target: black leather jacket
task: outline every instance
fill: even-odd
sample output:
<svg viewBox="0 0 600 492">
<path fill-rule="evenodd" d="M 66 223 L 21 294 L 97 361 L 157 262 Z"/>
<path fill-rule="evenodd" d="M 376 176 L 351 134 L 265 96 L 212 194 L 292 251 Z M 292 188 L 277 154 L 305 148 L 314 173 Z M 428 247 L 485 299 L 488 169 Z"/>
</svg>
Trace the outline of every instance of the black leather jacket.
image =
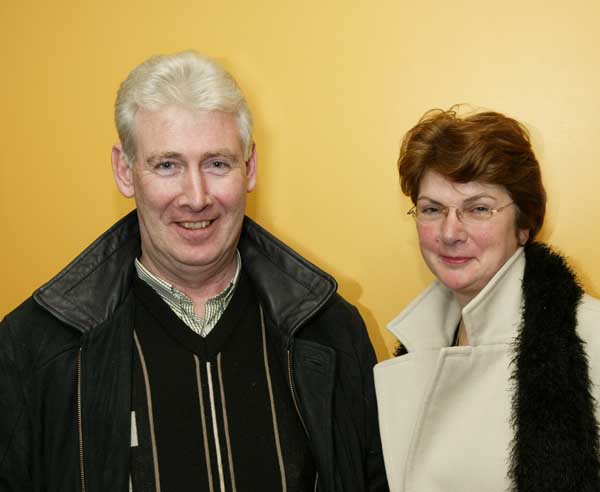
<svg viewBox="0 0 600 492">
<path fill-rule="evenodd" d="M 105 492 L 128 491 L 130 431 L 130 401 L 132 322 L 131 278 L 134 274 L 133 261 L 140 251 L 138 222 L 134 211 L 109 229 L 66 268 L 2 321 L 0 331 L 0 491 Z M 243 266 L 253 282 L 265 312 L 267 326 L 273 336 L 284 367 L 288 367 L 288 381 L 317 463 L 319 491 L 387 491 L 377 421 L 372 372 L 375 357 L 362 320 L 355 308 L 336 294 L 336 281 L 298 255 L 246 217 L 239 245 Z"/>
</svg>

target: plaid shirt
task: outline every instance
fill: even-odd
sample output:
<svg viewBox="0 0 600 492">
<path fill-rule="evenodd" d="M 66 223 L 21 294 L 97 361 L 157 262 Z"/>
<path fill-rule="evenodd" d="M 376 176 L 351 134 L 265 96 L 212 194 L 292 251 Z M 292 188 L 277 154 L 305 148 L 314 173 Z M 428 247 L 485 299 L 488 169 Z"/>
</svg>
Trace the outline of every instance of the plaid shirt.
<svg viewBox="0 0 600 492">
<path fill-rule="evenodd" d="M 233 295 L 239 276 L 241 269 L 241 258 L 238 250 L 237 252 L 237 265 L 235 274 L 231 282 L 225 289 L 215 296 L 207 300 L 204 307 L 204 316 L 200 317 L 195 314 L 193 301 L 187 295 L 180 291 L 175 287 L 153 274 L 145 268 L 137 258 L 135 260 L 135 267 L 139 278 L 149 285 L 167 304 L 176 315 L 191 329 L 196 333 L 204 337 L 213 329 L 227 307 Z"/>
</svg>

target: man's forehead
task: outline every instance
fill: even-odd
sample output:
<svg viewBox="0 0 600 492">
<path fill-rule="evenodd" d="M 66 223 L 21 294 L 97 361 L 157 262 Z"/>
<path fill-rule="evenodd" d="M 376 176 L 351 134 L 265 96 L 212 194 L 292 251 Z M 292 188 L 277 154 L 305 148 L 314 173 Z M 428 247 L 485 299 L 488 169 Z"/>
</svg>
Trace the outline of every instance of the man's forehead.
<svg viewBox="0 0 600 492">
<path fill-rule="evenodd" d="M 217 110 L 204 110 L 184 107 L 177 105 L 169 105 L 155 109 L 139 108 L 136 113 L 134 118 L 135 126 L 138 127 L 145 124 L 171 126 L 185 120 L 193 121 L 204 117 L 219 116 L 226 118 L 230 117 L 234 118 L 233 114 Z"/>
<path fill-rule="evenodd" d="M 144 161 L 148 158 L 150 154 L 155 155 L 170 153 L 182 153 L 194 147 L 207 153 L 224 154 L 234 155 L 243 152 L 238 121 L 235 114 L 214 110 L 209 111 L 190 109 L 174 106 L 170 106 L 155 110 L 140 109 L 136 115 L 135 134 L 136 143 L 139 151 L 144 154 Z"/>
<path fill-rule="evenodd" d="M 142 131 L 151 130 L 163 132 L 174 131 L 181 131 L 193 127 L 197 129 L 211 130 L 216 127 L 223 131 L 235 129 L 239 134 L 239 128 L 238 121 L 235 114 L 217 110 L 203 110 L 172 105 L 153 110 L 141 108 L 136 112 L 134 119 L 134 127 L 138 134 Z"/>
</svg>

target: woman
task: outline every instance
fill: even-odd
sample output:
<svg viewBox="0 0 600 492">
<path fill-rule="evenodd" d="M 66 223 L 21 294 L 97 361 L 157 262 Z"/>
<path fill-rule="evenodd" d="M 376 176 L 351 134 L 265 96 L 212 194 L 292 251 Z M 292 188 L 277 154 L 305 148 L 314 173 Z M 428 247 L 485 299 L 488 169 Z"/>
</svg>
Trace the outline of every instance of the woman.
<svg viewBox="0 0 600 492">
<path fill-rule="evenodd" d="M 375 374 L 384 456 L 391 490 L 408 492 L 599 491 L 598 411 L 594 402 L 600 399 L 600 303 L 584 293 L 563 258 L 540 243 L 533 242 L 543 223 L 546 199 L 540 171 L 525 129 L 515 120 L 491 111 L 460 118 L 454 111 L 429 111 L 404 138 L 398 163 L 402 191 L 411 197 L 422 256 L 437 280 L 388 325 L 399 341 L 398 357 L 376 365 Z"/>
</svg>

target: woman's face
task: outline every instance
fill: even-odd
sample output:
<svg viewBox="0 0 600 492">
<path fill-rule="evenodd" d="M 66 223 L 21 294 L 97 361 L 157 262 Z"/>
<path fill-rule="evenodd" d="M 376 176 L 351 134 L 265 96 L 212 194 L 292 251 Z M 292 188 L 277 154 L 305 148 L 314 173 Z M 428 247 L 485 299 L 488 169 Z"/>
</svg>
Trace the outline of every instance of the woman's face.
<svg viewBox="0 0 600 492">
<path fill-rule="evenodd" d="M 456 209 L 483 207 L 497 209 L 512 202 L 511 198 L 504 187 L 475 181 L 464 183 L 452 182 L 434 171 L 427 171 L 422 179 L 418 196 L 417 205 L 421 210 L 428 205 L 450 207 L 448 215 L 436 221 L 416 224 L 422 256 L 432 273 L 447 287 L 453 291 L 459 303 L 463 306 L 473 299 L 520 246 L 527 241 L 529 231 L 516 229 L 516 206 L 507 206 L 487 220 L 465 224 L 457 217 Z"/>
</svg>

